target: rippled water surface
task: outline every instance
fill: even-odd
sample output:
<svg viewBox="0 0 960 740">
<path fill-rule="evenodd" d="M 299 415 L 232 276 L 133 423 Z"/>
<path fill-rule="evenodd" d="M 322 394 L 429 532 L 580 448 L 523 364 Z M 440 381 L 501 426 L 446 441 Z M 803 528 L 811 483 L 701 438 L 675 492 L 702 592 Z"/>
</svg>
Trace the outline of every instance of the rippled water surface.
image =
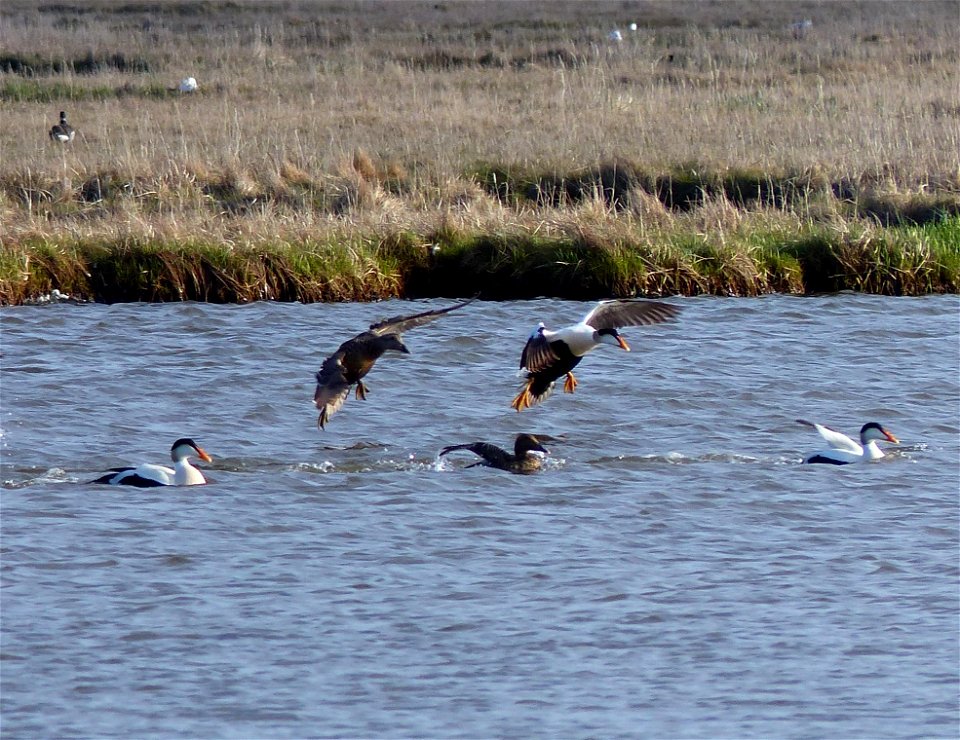
<svg viewBox="0 0 960 740">
<path fill-rule="evenodd" d="M 412 355 L 387 355 L 368 376 L 369 400 L 350 399 L 321 433 L 312 404 L 314 370 L 341 342 L 382 317 L 447 305 L 449 301 L 338 305 L 53 305 L 0 311 L 2 338 L 2 630 L 2 728 L 4 737 L 494 737 L 956 737 L 958 733 L 958 450 L 960 403 L 959 301 L 955 296 L 908 299 L 840 295 L 814 298 L 674 299 L 685 310 L 676 324 L 623 330 L 634 352 L 603 346 L 579 366 L 579 389 L 519 415 L 510 409 L 520 349 L 537 320 L 554 326 L 578 319 L 590 305 L 558 301 L 478 303 L 405 335 Z M 112 465 L 165 461 L 178 436 L 193 436 L 214 458 L 205 487 L 127 490 L 85 483 Z M 794 422 L 800 416 L 853 433 L 866 421 L 881 421 L 903 442 L 879 462 L 849 467 L 801 466 L 802 456 L 823 447 L 815 432 Z M 441 446 L 483 439 L 507 447 L 520 430 L 554 435 L 548 467 L 533 477 L 468 466 L 470 452 L 436 458 Z"/>
</svg>

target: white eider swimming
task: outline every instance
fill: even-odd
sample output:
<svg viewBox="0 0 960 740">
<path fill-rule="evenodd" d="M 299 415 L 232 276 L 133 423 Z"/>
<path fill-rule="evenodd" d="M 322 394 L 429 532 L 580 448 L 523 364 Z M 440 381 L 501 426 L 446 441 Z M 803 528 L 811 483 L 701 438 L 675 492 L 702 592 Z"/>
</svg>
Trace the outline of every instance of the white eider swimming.
<svg viewBox="0 0 960 740">
<path fill-rule="evenodd" d="M 885 455 L 875 443 L 879 440 L 885 440 L 899 445 L 899 440 L 881 425 L 875 422 L 864 424 L 860 431 L 860 445 L 846 435 L 824 426 L 797 418 L 797 423 L 813 427 L 830 445 L 829 449 L 815 453 L 804 459 L 803 463 L 819 463 L 841 465 L 880 459 Z"/>
<path fill-rule="evenodd" d="M 180 438 L 171 447 L 171 458 L 175 464 L 173 468 L 155 464 L 142 464 L 136 467 L 127 467 L 113 468 L 110 472 L 91 482 L 110 485 L 121 485 L 139 487 L 180 486 L 205 485 L 206 480 L 200 470 L 191 464 L 190 457 L 196 457 L 206 462 L 212 462 L 212 458 L 190 438 Z"/>
</svg>

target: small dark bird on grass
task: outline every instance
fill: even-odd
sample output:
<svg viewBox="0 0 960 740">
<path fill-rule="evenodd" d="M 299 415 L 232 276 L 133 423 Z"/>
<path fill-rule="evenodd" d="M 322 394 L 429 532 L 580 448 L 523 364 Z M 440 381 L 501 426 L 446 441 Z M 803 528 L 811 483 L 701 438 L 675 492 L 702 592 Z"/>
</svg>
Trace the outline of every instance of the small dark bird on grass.
<svg viewBox="0 0 960 740">
<path fill-rule="evenodd" d="M 544 456 L 549 452 L 535 435 L 523 433 L 516 437 L 513 454 L 506 451 L 490 443 L 480 442 L 448 446 L 440 450 L 439 457 L 458 450 L 468 450 L 484 459 L 480 462 L 474 463 L 466 467 L 487 466 L 518 474 L 527 474 L 536 472 L 541 468 Z"/>
<path fill-rule="evenodd" d="M 680 312 L 679 307 L 663 302 L 638 299 L 600 301 L 578 324 L 551 331 L 541 322 L 530 336 L 521 354 L 520 368 L 527 371 L 524 386 L 511 404 L 518 412 L 546 399 L 552 391 L 555 381 L 565 376 L 564 392 L 573 393 L 578 383 L 572 372 L 586 354 L 602 344 L 611 344 L 630 352 L 630 347 L 617 331 L 619 327 L 656 324 L 675 318 Z"/>
<path fill-rule="evenodd" d="M 371 325 L 368 330 L 341 344 L 337 351 L 325 360 L 316 375 L 317 386 L 315 392 L 314 403 L 320 411 L 318 426 L 323 429 L 332 416 L 340 409 L 347 398 L 351 387 L 356 383 L 355 398 L 365 400 L 368 389 L 362 381 L 378 359 L 388 350 L 410 354 L 401 337 L 403 332 L 428 323 L 443 315 L 466 306 L 475 299 L 470 300 L 442 309 L 428 311 L 408 316 L 393 317 Z"/>
<path fill-rule="evenodd" d="M 67 123 L 66 112 L 60 111 L 60 122 L 52 127 L 49 132 L 49 136 L 54 142 L 65 143 L 73 141 L 75 134 L 74 128 Z"/>
</svg>

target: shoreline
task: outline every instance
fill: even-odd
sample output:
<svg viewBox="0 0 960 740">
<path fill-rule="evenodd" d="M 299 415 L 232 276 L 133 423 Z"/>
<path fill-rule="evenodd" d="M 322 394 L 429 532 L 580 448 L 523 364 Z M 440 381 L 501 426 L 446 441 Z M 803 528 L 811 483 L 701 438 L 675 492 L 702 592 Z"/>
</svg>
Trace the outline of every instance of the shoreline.
<svg viewBox="0 0 960 740">
<path fill-rule="evenodd" d="M 494 233 L 454 228 L 418 233 L 406 229 L 329 234 L 322 240 L 254 240 L 247 243 L 176 239 L 154 240 L 132 236 L 102 239 L 42 237 L 25 240 L 0 252 L 0 305 L 24 305 L 57 291 L 74 299 L 106 303 L 189 301 L 244 303 L 260 300 L 312 302 L 370 301 L 388 298 L 421 298 L 478 295 L 491 301 L 545 297 L 585 300 L 615 297 L 685 295 L 751 296 L 773 293 L 808 294 L 850 291 L 888 295 L 919 295 L 960 292 L 960 217 L 919 226 L 881 227 L 854 225 L 805 226 L 795 230 L 750 228 L 743 232 L 694 233 L 677 231 L 640 234 L 589 232 L 544 236 L 529 230 Z"/>
</svg>

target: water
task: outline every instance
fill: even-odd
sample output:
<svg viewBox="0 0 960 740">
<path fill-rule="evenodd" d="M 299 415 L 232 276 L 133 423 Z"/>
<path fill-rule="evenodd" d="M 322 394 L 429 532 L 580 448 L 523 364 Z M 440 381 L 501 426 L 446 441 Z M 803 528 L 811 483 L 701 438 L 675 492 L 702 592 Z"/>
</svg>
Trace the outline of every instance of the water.
<svg viewBox="0 0 960 740">
<path fill-rule="evenodd" d="M 960 432 L 960 349 L 957 296 L 897 299 L 841 294 L 817 298 L 675 299 L 686 309 L 677 324 L 624 330 L 635 352 L 603 346 L 580 365 L 578 390 L 518 415 L 510 409 L 520 348 L 538 319 L 553 327 L 582 316 L 589 304 L 554 301 L 479 303 L 405 335 L 412 355 L 384 357 L 369 376 L 369 400 L 350 399 L 323 433 L 316 428 L 312 373 L 339 343 L 381 317 L 446 305 L 450 301 L 341 305 L 52 305 L 2 310 L 2 726 L 4 737 L 618 737 L 956 737 L 958 732 L 958 443 Z M 111 465 L 164 461 L 171 442 L 191 435 L 214 456 L 208 487 L 137 490 L 84 484 Z M 797 416 L 855 433 L 866 420 L 884 423 L 903 443 L 878 463 L 842 468 L 798 464 L 821 441 Z M 534 477 L 472 467 L 469 452 L 436 460 L 441 446 L 482 439 L 508 447 L 519 430 L 556 435 L 548 468 Z"/>
</svg>

